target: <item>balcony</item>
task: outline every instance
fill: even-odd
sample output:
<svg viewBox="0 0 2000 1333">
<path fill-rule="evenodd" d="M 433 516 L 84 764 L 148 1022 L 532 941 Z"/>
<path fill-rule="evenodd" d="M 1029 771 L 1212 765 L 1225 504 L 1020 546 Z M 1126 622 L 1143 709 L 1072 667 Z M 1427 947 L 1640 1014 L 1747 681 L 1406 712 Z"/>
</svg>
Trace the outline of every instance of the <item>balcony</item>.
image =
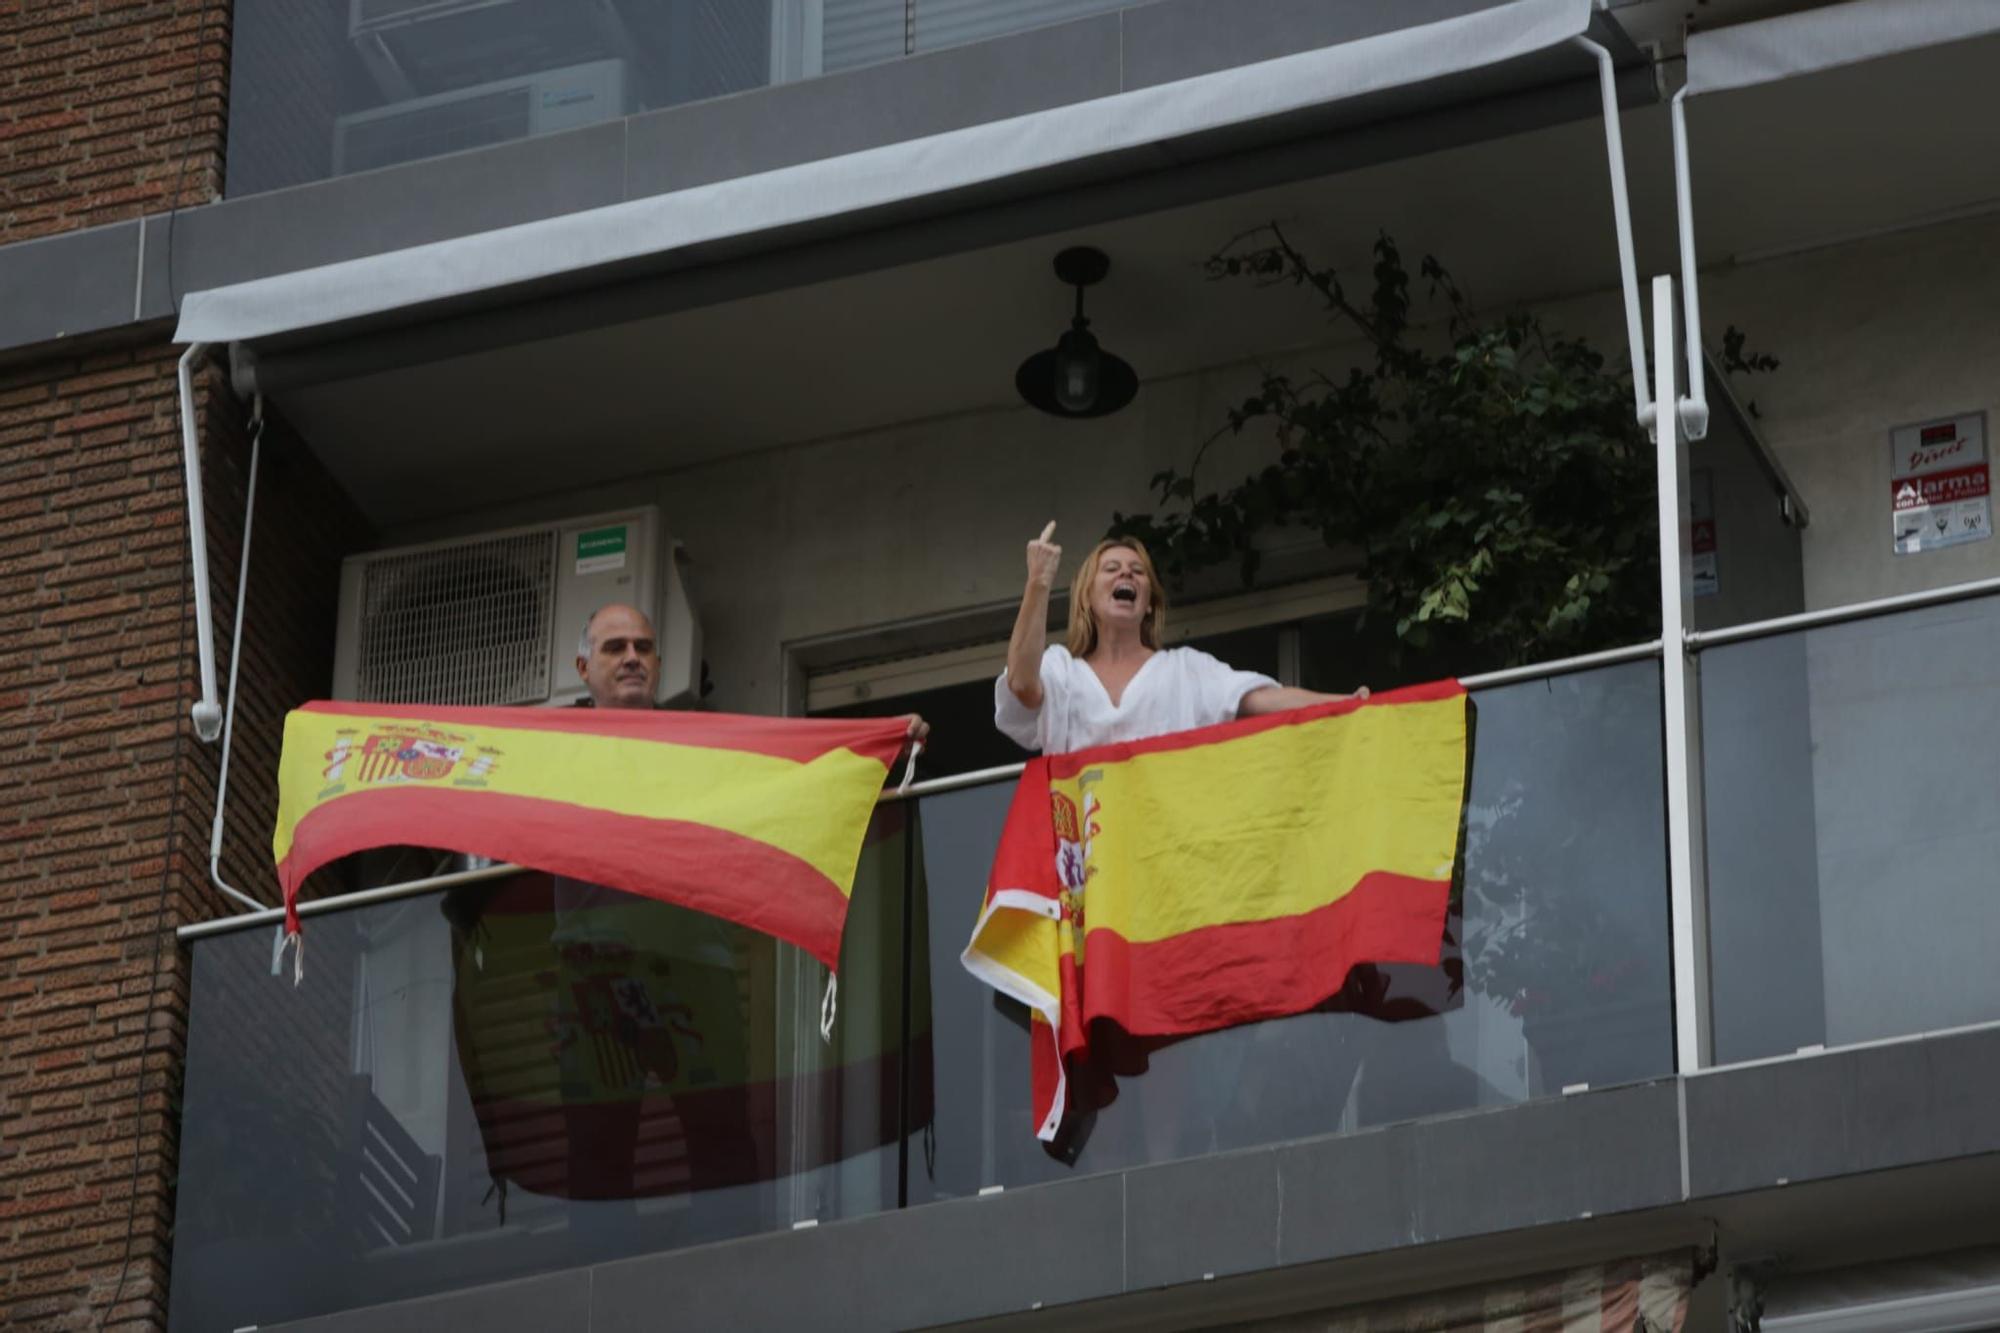
<svg viewBox="0 0 2000 1333">
<path fill-rule="evenodd" d="M 1658 664 L 1644 652 L 1629 662 L 1481 687 L 1463 916 L 1451 966 L 1371 977 L 1403 1022 L 1329 1010 L 1166 1047 L 1093 1122 L 1071 1161 L 1051 1158 L 1032 1133 L 1026 1016 L 958 966 L 1013 786 L 1001 779 L 881 804 L 871 827 L 846 937 L 835 1040 L 823 1046 L 815 1030 L 816 968 L 751 932 L 655 902 L 525 874 L 314 915 L 303 986 L 272 968 L 272 935 L 250 927 L 195 940 L 173 1297 L 175 1328 L 260 1326 L 641 1254 L 1165 1162 L 1527 1102 L 1673 1073 Z"/>
<path fill-rule="evenodd" d="M 828 1045 L 816 1036 L 817 967 L 759 935 L 655 902 L 518 872 L 324 910 L 309 920 L 310 964 L 296 993 L 265 928 L 220 929 L 195 939 L 172 1300 L 174 1328 L 269 1325 L 773 1232 L 906 1210 L 982 1208 L 982 1196 L 1202 1159 L 1236 1171 L 1245 1151 L 1353 1140 L 1369 1155 L 1395 1125 L 1443 1137 L 1534 1102 L 1580 1117 L 1610 1089 L 1673 1078 L 1675 1026 L 1658 655 L 1642 647 L 1611 663 L 1480 684 L 1463 908 L 1445 969 L 1373 977 L 1401 1022 L 1327 1009 L 1160 1049 L 1058 1159 L 1031 1132 L 1026 1017 L 957 964 L 1013 785 L 1007 779 L 939 779 L 908 800 L 884 799 L 871 824 L 844 949 L 839 1023 Z M 2000 997 L 1979 952 L 1995 928 L 1991 804 L 1977 795 L 2000 729 L 2000 594 L 1980 590 L 1897 611 L 1868 607 L 1707 631 L 1700 641 L 1714 1067 L 1688 1072 L 1688 1133 L 1776 1066 L 1812 1083 L 1856 1077 L 1822 1053 L 1845 1047 L 1938 1065 L 1902 1088 L 1929 1108 L 1904 1137 L 1866 1134 L 1850 1112 L 1786 1129 L 1760 1148 L 1691 1140 L 1691 1191 L 1725 1213 L 1776 1153 L 1799 1174 L 1927 1167 L 1981 1149 L 1936 1089 L 1958 1083 L 1954 1032 L 2000 1022 Z"/>
</svg>

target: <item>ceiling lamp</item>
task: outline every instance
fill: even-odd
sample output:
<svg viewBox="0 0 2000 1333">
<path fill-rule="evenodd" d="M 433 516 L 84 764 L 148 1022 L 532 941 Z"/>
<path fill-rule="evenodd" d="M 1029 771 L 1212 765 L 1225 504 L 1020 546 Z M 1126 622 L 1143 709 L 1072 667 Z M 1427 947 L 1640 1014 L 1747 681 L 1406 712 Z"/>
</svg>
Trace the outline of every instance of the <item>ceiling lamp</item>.
<svg viewBox="0 0 2000 1333">
<path fill-rule="evenodd" d="M 1054 347 L 1029 356 L 1016 371 L 1016 388 L 1025 401 L 1043 411 L 1060 417 L 1079 418 L 1103 416 L 1125 407 L 1136 394 L 1139 382 L 1131 365 L 1100 347 L 1083 312 L 1084 289 L 1104 279 L 1110 264 L 1105 253 L 1090 247 L 1072 247 L 1059 252 L 1053 264 L 1057 276 L 1064 283 L 1076 287 L 1076 306 L 1071 325 Z"/>
</svg>

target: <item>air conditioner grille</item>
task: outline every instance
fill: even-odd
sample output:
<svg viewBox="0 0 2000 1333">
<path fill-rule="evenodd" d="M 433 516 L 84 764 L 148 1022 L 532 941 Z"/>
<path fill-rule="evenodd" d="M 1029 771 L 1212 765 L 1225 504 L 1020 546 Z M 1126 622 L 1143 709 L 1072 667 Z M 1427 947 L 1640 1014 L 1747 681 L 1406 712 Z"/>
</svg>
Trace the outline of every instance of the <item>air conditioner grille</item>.
<svg viewBox="0 0 2000 1333">
<path fill-rule="evenodd" d="M 557 532 L 551 528 L 381 559 L 368 565 L 362 594 L 363 614 L 357 666 L 356 697 L 372 702 L 486 705 L 538 702 L 548 697 Z"/>
</svg>

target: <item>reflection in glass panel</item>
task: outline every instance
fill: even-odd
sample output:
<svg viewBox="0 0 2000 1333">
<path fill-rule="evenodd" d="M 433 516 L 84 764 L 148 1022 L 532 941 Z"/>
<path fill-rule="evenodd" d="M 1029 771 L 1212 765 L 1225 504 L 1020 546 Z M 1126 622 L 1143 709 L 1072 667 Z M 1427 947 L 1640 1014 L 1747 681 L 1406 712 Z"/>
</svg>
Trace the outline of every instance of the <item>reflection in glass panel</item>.
<svg viewBox="0 0 2000 1333">
<path fill-rule="evenodd" d="M 803 0 L 280 0 L 245 0 L 236 7 L 233 32 L 229 193 L 241 195 L 614 120 L 622 116 L 818 74 L 822 58 L 820 14 L 850 38 L 843 57 L 853 62 L 902 53 L 901 5 L 892 18 L 894 48 L 874 52 L 865 19 L 872 2 L 810 4 Z"/>
<path fill-rule="evenodd" d="M 1991 797 L 2000 731 L 2000 599 L 1987 598 L 1709 649 L 1702 656 L 1703 743 L 1715 1045 L 1719 1061 L 1789 1053 L 1802 1045 L 1851 1043 L 2000 1020 L 2000 982 L 1992 968 L 1990 940 L 2000 931 L 1995 865 L 2000 865 L 2000 813 Z"/>
<path fill-rule="evenodd" d="M 896 1206 L 902 1106 L 904 818 L 889 807 L 871 825 L 844 943 L 839 1019 L 830 1046 L 818 1036 L 819 967 L 813 963 L 811 1022 L 791 1023 L 779 976 L 789 952 L 767 937 L 700 914 L 588 884 L 533 874 L 308 919 L 304 985 L 273 965 L 273 936 L 256 929 L 196 941 L 183 1107 L 171 1327 L 239 1329 L 783 1226 Z"/>
<path fill-rule="evenodd" d="M 1186 1040 L 1155 1052 L 1146 1073 L 1122 1082 L 1119 1099 L 1096 1116 L 1069 1167 L 1047 1156 L 1036 1139 L 1029 1107 L 1029 1031 L 1025 1012 L 970 977 L 956 961 L 972 926 L 1012 789 L 1004 784 L 930 796 L 922 800 L 924 884 L 932 895 L 928 926 L 936 1111 L 931 1151 L 911 1164 L 910 1201 L 966 1195 L 990 1184 L 1011 1185 L 1525 1100 L 1582 1082 L 1598 1086 L 1670 1073 L 1672 1049 L 1658 667 L 1644 662 L 1480 692 L 1461 940 L 1463 987 L 1439 973 L 1407 968 L 1385 979 L 1394 996 L 1443 1011 L 1392 1023 L 1355 1013 L 1318 1012 Z"/>
<path fill-rule="evenodd" d="M 625 116 L 843 70 L 1116 8 L 1127 0 L 872 0 L 238 0 L 233 17 L 227 193 L 240 196 L 616 120 Z"/>
</svg>

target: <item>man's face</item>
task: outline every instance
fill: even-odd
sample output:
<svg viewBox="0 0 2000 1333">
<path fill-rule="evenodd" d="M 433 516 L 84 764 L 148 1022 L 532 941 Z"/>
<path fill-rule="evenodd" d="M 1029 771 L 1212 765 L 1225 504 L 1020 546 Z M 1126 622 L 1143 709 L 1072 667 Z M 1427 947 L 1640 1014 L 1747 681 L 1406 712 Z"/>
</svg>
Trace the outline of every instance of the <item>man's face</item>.
<svg viewBox="0 0 2000 1333">
<path fill-rule="evenodd" d="M 653 628 L 647 617 L 632 607 L 613 605 L 600 610 L 591 623 L 589 637 L 593 649 L 590 656 L 577 658 L 577 668 L 597 708 L 652 708 L 659 678 L 660 664 Z"/>
</svg>

